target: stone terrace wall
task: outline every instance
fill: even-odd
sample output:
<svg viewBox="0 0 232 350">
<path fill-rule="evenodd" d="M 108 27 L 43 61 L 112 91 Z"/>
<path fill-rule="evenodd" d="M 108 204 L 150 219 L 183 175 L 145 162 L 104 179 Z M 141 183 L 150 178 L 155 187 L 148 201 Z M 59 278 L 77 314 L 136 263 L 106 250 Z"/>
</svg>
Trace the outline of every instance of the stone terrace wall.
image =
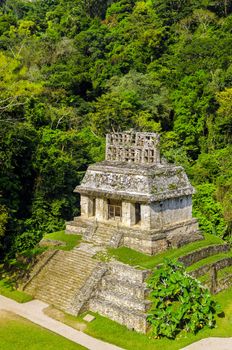
<svg viewBox="0 0 232 350">
<path fill-rule="evenodd" d="M 138 270 L 130 266 L 117 262 L 112 262 L 108 264 L 109 269 L 108 274 L 104 275 L 98 290 L 94 298 L 90 300 L 89 305 L 90 310 L 100 313 L 101 315 L 105 316 L 138 332 L 146 333 L 147 328 L 146 313 L 151 303 L 146 299 L 148 292 L 145 281 L 150 272 L 145 270 Z"/>
<path fill-rule="evenodd" d="M 196 251 L 192 252 L 188 254 L 183 257 L 179 258 L 180 263 L 181 262 L 187 267 L 207 257 L 217 254 L 225 252 L 227 252 L 230 250 L 230 246 L 227 244 L 219 244 L 221 245 L 216 245 L 205 247 L 207 248 L 202 248 Z"/>
</svg>

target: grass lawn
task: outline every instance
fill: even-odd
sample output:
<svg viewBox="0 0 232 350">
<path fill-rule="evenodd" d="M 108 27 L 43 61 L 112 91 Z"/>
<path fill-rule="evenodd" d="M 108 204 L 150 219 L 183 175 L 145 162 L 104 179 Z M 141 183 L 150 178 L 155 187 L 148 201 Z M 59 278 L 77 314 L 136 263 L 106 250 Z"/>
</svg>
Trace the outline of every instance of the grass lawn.
<svg viewBox="0 0 232 350">
<path fill-rule="evenodd" d="M 219 302 L 222 307 L 224 314 L 223 318 L 216 316 L 216 322 L 217 320 L 216 328 L 212 329 L 205 328 L 196 335 L 185 333 L 180 334 L 175 340 L 170 340 L 165 338 L 159 339 L 153 339 L 147 335 L 147 336 L 129 330 L 124 326 L 92 312 L 87 312 L 96 316 L 96 319 L 90 323 L 83 321 L 83 317 L 86 313 L 80 316 L 76 317 L 65 314 L 60 311 L 53 310 L 53 312 L 49 312 L 48 314 L 61 321 L 94 337 L 129 350 L 178 350 L 192 343 L 204 338 L 211 337 L 232 337 L 232 287 L 227 290 L 222 292 L 215 296 L 212 297 Z"/>
<path fill-rule="evenodd" d="M 12 299 L 20 303 L 24 303 L 29 301 L 33 299 L 33 297 L 26 293 L 21 291 L 16 290 L 8 283 L 4 280 L 0 280 L 0 294 L 4 296 Z"/>
<path fill-rule="evenodd" d="M 80 243 L 82 237 L 80 236 L 82 235 L 67 234 L 63 231 L 58 231 L 58 232 L 46 234 L 43 238 L 44 239 L 56 240 L 61 241 L 65 243 L 65 246 L 56 246 L 50 247 L 51 249 L 70 250 L 72 249 Z"/>
<path fill-rule="evenodd" d="M 74 350 L 82 350 L 87 349 L 66 339 L 53 333 L 18 316 L 12 313 L 9 313 L 5 311 L 0 311 L 0 349 L 9 350 Z"/>
<path fill-rule="evenodd" d="M 165 338 L 161 339 L 153 339 L 141 334 L 129 330 L 125 327 L 95 313 L 96 318 L 92 323 L 83 322 L 82 317 L 73 317 L 65 314 L 62 320 L 65 324 L 70 324 L 72 327 L 84 330 L 88 334 L 92 336 L 122 347 L 129 350 L 177 350 L 200 339 L 208 337 L 232 337 L 232 287 L 221 293 L 214 297 L 221 305 L 225 314 L 224 317 L 217 317 L 217 327 L 213 329 L 204 329 L 195 335 L 185 333 L 178 336 L 176 340 L 169 340 Z M 68 341 L 27 321 L 16 316 L 15 317 L 2 321 L 0 320 L 0 348 L 5 350 L 18 348 L 16 350 L 33 349 L 41 349 L 45 350 L 50 349 L 63 349 L 67 350 L 78 349 L 83 349 L 83 348 Z M 74 326 L 76 322 L 77 327 Z"/>
<path fill-rule="evenodd" d="M 122 247 L 114 249 L 112 248 L 108 249 L 108 254 L 113 257 L 119 261 L 123 262 L 123 263 L 139 267 L 145 269 L 149 269 L 163 262 L 163 258 L 176 259 L 191 252 L 200 248 L 206 247 L 212 245 L 221 244 L 226 243 L 222 239 L 218 237 L 211 234 L 205 234 L 205 239 L 200 241 L 194 242 L 186 245 L 180 248 L 174 248 L 154 256 L 149 256 L 126 247 Z"/>
</svg>

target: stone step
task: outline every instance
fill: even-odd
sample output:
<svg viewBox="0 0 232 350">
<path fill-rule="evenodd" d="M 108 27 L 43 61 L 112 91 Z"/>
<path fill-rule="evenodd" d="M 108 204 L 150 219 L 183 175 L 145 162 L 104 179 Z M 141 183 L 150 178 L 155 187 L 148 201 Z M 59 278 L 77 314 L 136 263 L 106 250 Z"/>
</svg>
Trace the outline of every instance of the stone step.
<svg viewBox="0 0 232 350">
<path fill-rule="evenodd" d="M 61 268 L 63 265 L 63 264 L 64 259 L 69 267 L 82 266 L 84 265 L 84 261 L 87 261 L 91 264 L 93 264 L 93 262 L 92 260 L 88 261 L 88 258 L 88 257 L 81 255 L 79 256 L 75 256 L 75 258 L 71 256 L 70 257 L 68 256 L 59 257 L 53 260 L 50 265 L 57 266 L 55 265 L 59 265 Z"/>
<path fill-rule="evenodd" d="M 42 293 L 43 294 L 47 294 L 50 292 L 55 293 L 57 298 L 57 291 L 59 295 L 59 297 L 64 294 L 70 294 L 71 290 L 73 292 L 82 287 L 82 286 L 85 281 L 86 280 L 77 281 L 73 282 L 73 288 L 69 288 L 66 283 L 62 285 L 61 281 L 57 281 L 57 283 L 53 283 L 49 285 L 42 283 L 40 283 L 42 282 L 37 280 L 35 283 L 30 285 L 26 290 L 29 293 L 35 296 L 37 296 Z"/>
<path fill-rule="evenodd" d="M 48 282 L 47 279 L 50 279 L 49 282 L 51 284 L 61 283 L 64 284 L 68 282 L 69 284 L 83 281 L 85 278 L 85 274 L 92 271 L 94 267 L 90 269 L 80 269 L 77 271 L 75 271 L 75 276 L 71 275 L 69 270 L 58 271 L 54 271 L 51 269 L 44 271 L 40 277 L 39 275 L 37 280 L 40 280 L 42 285 L 44 285 Z"/>
<path fill-rule="evenodd" d="M 57 254 L 53 261 L 56 262 L 60 262 L 58 263 L 62 264 L 62 262 L 61 258 L 65 258 L 65 260 L 69 261 L 73 261 L 78 260 L 79 264 L 80 263 L 83 261 L 79 259 L 82 257 L 89 260 L 90 263 L 91 261 L 91 254 L 88 253 L 80 250 L 76 250 L 70 253 L 68 252 L 64 252 L 67 254 Z"/>
<path fill-rule="evenodd" d="M 63 264 L 57 262 L 57 264 L 54 262 L 53 266 L 57 265 L 58 267 L 58 264 L 60 268 L 59 272 L 60 271 L 64 269 L 67 271 L 68 269 L 73 271 L 74 273 L 76 269 L 78 272 L 80 268 L 86 269 L 86 262 L 85 264 L 86 259 L 82 257 L 79 258 L 84 260 L 79 261 L 76 259 L 65 259 L 66 264 L 67 264 L 65 268 Z M 96 265 L 95 264 L 94 262 L 93 262 L 88 262 L 88 267 L 90 268 Z"/>
<path fill-rule="evenodd" d="M 100 313 L 100 314 L 109 318 L 119 323 L 128 327 L 129 329 L 134 330 L 138 332 L 146 333 L 147 327 L 146 315 L 143 313 L 133 311 L 135 310 L 128 309 L 125 307 L 121 307 L 99 298 L 95 298 L 91 300 L 90 299 L 89 308 L 91 311 Z"/>
<path fill-rule="evenodd" d="M 111 235 L 110 233 L 110 235 L 101 233 L 99 233 L 98 232 L 94 234 L 92 238 L 93 242 L 94 241 L 97 239 L 103 240 L 107 242 L 110 241 Z"/>
<path fill-rule="evenodd" d="M 60 293 L 59 291 L 59 298 L 57 295 L 57 289 L 55 288 L 47 290 L 45 289 L 42 291 L 37 292 L 37 296 L 41 296 L 44 300 L 45 297 L 52 301 L 54 301 L 53 300 L 58 302 L 65 301 L 65 302 L 72 299 L 72 296 L 76 289 L 72 290 L 66 291 L 66 293 Z"/>
<path fill-rule="evenodd" d="M 92 242 L 94 242 L 94 244 L 102 245 L 104 246 L 108 246 L 110 242 L 111 238 L 111 236 L 106 238 L 107 237 L 96 236 L 94 235 L 91 239 Z"/>
<path fill-rule="evenodd" d="M 54 300 L 58 301 L 71 299 L 72 296 L 73 295 L 69 293 L 71 292 L 73 293 L 75 290 L 68 291 L 61 293 L 60 290 L 56 290 L 58 289 L 56 288 L 50 289 L 44 289 L 37 292 L 37 296 L 49 297 L 50 300 Z M 57 291 L 58 291 L 59 291 L 59 295 L 57 295 Z"/>
<path fill-rule="evenodd" d="M 99 223 L 92 237 L 91 238 L 92 241 L 96 243 L 105 245 L 109 245 L 111 240 L 112 236 L 116 234 L 118 230 L 116 229 L 118 228 L 113 228 L 106 224 L 102 223 Z"/>
<path fill-rule="evenodd" d="M 71 279 L 73 280 L 66 279 L 62 279 L 63 276 L 60 277 L 52 276 L 50 277 L 49 277 L 51 281 L 50 280 L 49 285 L 54 287 L 58 287 L 62 285 L 67 285 L 67 283 L 71 284 L 75 284 L 75 285 L 79 283 L 79 284 L 83 282 L 85 280 L 83 279 Z M 39 287 L 40 288 L 46 288 L 46 287 L 48 284 L 47 277 L 45 276 L 42 277 L 44 278 L 39 278 L 28 286 L 27 289 L 34 289 Z"/>
<path fill-rule="evenodd" d="M 145 299 L 148 295 L 150 290 L 146 287 L 146 283 L 133 283 L 133 281 L 127 281 L 126 283 L 122 283 L 122 280 L 119 280 L 115 278 L 116 277 L 111 275 L 107 275 L 103 277 L 101 284 L 101 289 L 105 291 L 113 289 L 116 293 L 126 294 L 127 295 L 134 298 L 139 299 Z"/>
<path fill-rule="evenodd" d="M 44 271 L 41 275 L 37 277 L 37 280 L 40 280 L 42 284 L 46 284 L 48 279 L 50 278 L 49 284 L 50 283 L 56 283 L 56 281 L 60 282 L 61 280 L 63 283 L 63 284 L 67 282 L 72 283 L 79 281 L 81 281 L 83 278 L 80 277 L 80 271 L 82 274 L 83 270 L 79 270 L 79 274 L 77 271 L 75 276 L 70 275 L 70 278 L 68 270 L 66 271 L 61 272 L 53 271 L 51 269 Z M 92 270 L 93 269 L 87 271 L 87 272 Z M 33 283 L 33 282 L 34 281 L 30 282 Z"/>
<path fill-rule="evenodd" d="M 88 262 L 88 265 L 90 268 L 95 265 L 95 261 L 94 260 L 88 261 L 88 259 L 84 258 L 81 256 L 80 257 L 80 261 L 77 260 L 79 259 L 74 259 L 74 260 L 66 258 L 63 258 L 62 261 L 51 261 L 47 263 L 44 267 L 52 268 L 56 268 L 57 271 L 67 270 L 68 269 L 73 271 L 74 273 L 76 269 L 77 271 L 82 268 L 86 268 L 86 261 Z M 64 266 L 64 262 L 65 260 L 65 264 Z M 84 260 L 82 259 L 86 259 Z"/>
<path fill-rule="evenodd" d="M 96 297 L 98 299 L 104 300 L 106 302 L 111 303 L 118 306 L 119 307 L 124 307 L 131 310 L 141 312 L 147 312 L 151 305 L 151 302 L 147 300 L 137 299 L 121 293 L 117 293 L 113 290 L 109 290 L 105 291 L 106 290 L 102 290 L 97 292 Z"/>
<path fill-rule="evenodd" d="M 92 269 L 95 265 L 92 264 L 88 266 L 82 266 L 84 265 L 73 267 L 67 266 L 67 268 L 66 268 L 63 266 L 59 268 L 59 266 L 47 266 L 44 270 L 44 274 L 45 276 L 46 272 L 50 273 L 50 276 L 52 275 L 55 278 L 57 275 L 58 279 L 61 275 L 65 279 L 71 280 L 74 279 L 75 281 L 76 276 L 78 276 L 80 272 L 85 272 Z M 50 272 L 52 271 L 52 274 Z"/>
<path fill-rule="evenodd" d="M 93 237 L 95 236 L 107 238 L 112 236 L 111 235 L 114 233 L 110 231 L 108 231 L 101 229 L 98 228 L 94 234 Z"/>
<path fill-rule="evenodd" d="M 54 301 L 58 303 L 65 303 L 72 299 L 67 293 L 65 294 L 59 295 L 59 299 L 54 293 L 54 290 L 49 290 L 45 292 L 47 293 L 38 292 L 37 294 L 38 298 L 40 295 L 43 299 L 43 301 L 46 297 L 46 300 L 50 300 L 52 304 L 53 300 Z"/>
<path fill-rule="evenodd" d="M 217 244 L 219 245 L 214 245 L 202 248 L 192 252 L 179 258 L 178 260 L 184 264 L 186 268 L 187 267 L 190 266 L 195 263 L 210 256 L 221 253 L 226 252 L 227 252 L 230 250 L 230 246 L 227 244 Z"/>
</svg>

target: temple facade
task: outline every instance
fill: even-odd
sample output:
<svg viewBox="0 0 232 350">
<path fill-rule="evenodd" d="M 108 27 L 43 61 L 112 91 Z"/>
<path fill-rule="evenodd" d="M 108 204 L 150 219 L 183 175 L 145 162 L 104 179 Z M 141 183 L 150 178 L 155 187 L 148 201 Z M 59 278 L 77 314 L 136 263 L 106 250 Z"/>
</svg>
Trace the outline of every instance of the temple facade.
<svg viewBox="0 0 232 350">
<path fill-rule="evenodd" d="M 155 133 L 125 132 L 121 133 L 114 133 L 106 135 L 106 152 L 105 161 L 89 166 L 82 182 L 73 190 L 81 195 L 81 216 L 76 218 L 71 222 L 67 223 L 66 229 L 67 233 L 82 233 L 85 239 L 93 243 L 117 247 L 121 245 L 129 247 L 148 254 L 155 254 L 170 247 L 176 247 L 201 238 L 196 219 L 192 218 L 192 196 L 194 189 L 191 185 L 183 168 L 169 163 L 160 159 L 159 135 Z"/>
</svg>

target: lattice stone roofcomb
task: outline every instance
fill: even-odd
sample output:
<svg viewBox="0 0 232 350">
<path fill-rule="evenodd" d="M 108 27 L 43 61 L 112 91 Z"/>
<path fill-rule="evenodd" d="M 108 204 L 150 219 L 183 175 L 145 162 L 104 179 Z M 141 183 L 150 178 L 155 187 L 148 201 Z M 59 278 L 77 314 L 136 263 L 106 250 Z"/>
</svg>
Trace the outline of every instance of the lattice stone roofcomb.
<svg viewBox="0 0 232 350">
<path fill-rule="evenodd" d="M 160 158 L 159 141 L 160 137 L 157 133 L 137 132 L 122 132 L 120 133 L 112 133 L 106 135 L 106 160 L 111 161 L 132 163 L 139 164 L 160 164 Z"/>
</svg>

